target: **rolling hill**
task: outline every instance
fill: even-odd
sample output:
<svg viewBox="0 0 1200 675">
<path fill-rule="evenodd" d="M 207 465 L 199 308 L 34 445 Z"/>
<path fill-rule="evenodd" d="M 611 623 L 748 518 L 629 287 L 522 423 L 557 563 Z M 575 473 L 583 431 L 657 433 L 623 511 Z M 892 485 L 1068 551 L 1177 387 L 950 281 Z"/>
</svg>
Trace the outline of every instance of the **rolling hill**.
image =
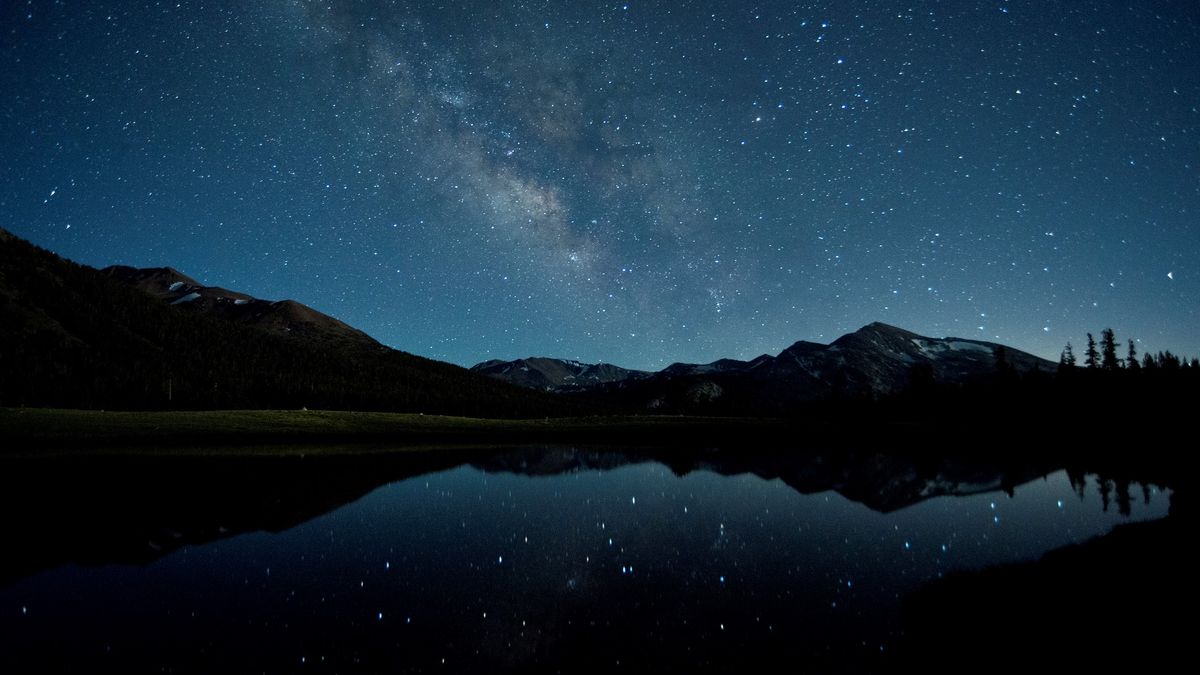
<svg viewBox="0 0 1200 675">
<path fill-rule="evenodd" d="M 341 322 L 294 301 L 271 302 L 200 283 L 172 269 L 94 268 L 72 263 L 0 229 L 0 405 L 102 409 L 321 408 L 351 410 L 380 410 L 499 417 L 533 417 L 571 412 L 570 406 L 558 399 L 476 374 L 460 367 L 389 348 Z"/>
</svg>

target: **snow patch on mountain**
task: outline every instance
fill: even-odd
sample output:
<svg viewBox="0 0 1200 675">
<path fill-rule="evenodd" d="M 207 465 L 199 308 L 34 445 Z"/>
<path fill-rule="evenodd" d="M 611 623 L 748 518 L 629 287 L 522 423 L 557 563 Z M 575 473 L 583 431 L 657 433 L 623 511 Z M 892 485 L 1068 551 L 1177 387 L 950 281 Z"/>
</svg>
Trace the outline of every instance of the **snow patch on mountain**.
<svg viewBox="0 0 1200 675">
<path fill-rule="evenodd" d="M 951 350 L 958 351 L 971 351 L 982 352 L 988 354 L 992 354 L 994 350 L 992 346 L 971 342 L 959 340 L 951 340 L 946 343 Z"/>
<path fill-rule="evenodd" d="M 473 369 L 518 385 L 552 391 L 597 391 L 605 395 L 640 401 L 639 405 L 669 410 L 681 406 L 687 411 L 733 399 L 740 405 L 756 405 L 745 401 L 760 401 L 765 406 L 843 395 L 870 397 L 892 394 L 907 389 L 915 376 L 949 384 L 990 377 L 996 372 L 996 344 L 961 338 L 931 338 L 882 323 L 873 323 L 836 339 L 832 345 L 800 340 L 775 356 L 763 355 L 749 361 L 722 359 L 704 364 L 674 363 L 655 373 L 632 371 L 605 364 L 585 365 L 576 361 L 533 357 L 510 362 L 490 361 L 479 364 Z M 1054 364 L 1017 349 L 1006 348 L 1005 361 L 1019 372 L 1051 369 Z M 522 373 L 509 372 L 514 366 L 522 367 Z"/>
</svg>

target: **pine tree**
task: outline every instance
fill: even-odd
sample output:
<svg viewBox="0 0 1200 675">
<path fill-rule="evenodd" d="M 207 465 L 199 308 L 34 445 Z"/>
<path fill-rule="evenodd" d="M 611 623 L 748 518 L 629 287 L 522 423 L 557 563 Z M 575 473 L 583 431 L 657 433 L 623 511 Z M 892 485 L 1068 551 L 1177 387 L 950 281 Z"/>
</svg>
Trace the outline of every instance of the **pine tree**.
<svg viewBox="0 0 1200 675">
<path fill-rule="evenodd" d="M 1119 360 L 1117 356 L 1117 351 L 1114 331 L 1110 328 L 1105 328 L 1101 334 L 1101 367 L 1107 371 L 1113 371 L 1119 368 Z"/>
<path fill-rule="evenodd" d="M 1158 353 L 1157 361 L 1161 370 L 1172 372 L 1179 371 L 1181 364 L 1179 357 L 1173 354 L 1169 350 L 1167 351 Z"/>
<path fill-rule="evenodd" d="M 1073 347 L 1069 341 L 1064 348 L 1060 355 L 1059 370 L 1060 372 L 1072 370 L 1076 367 L 1076 358 L 1073 352 Z"/>
<path fill-rule="evenodd" d="M 1087 337 L 1087 348 L 1085 352 L 1085 366 L 1090 369 L 1095 369 L 1099 364 L 1099 354 L 1096 347 L 1096 343 L 1092 334 L 1088 332 Z"/>
<path fill-rule="evenodd" d="M 1126 360 L 1126 367 L 1131 371 L 1140 371 L 1140 364 L 1138 360 L 1134 341 L 1131 338 L 1128 342 L 1128 354 Z"/>
</svg>

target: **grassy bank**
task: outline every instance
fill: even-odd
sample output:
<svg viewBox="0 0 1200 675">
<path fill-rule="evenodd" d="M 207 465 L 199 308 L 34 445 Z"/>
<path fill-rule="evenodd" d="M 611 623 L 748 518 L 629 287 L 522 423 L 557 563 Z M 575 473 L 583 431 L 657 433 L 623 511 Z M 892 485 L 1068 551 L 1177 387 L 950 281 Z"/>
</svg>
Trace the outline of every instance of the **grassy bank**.
<svg viewBox="0 0 1200 675">
<path fill-rule="evenodd" d="M 555 418 L 531 420 L 501 420 L 414 414 L 332 411 L 284 411 L 260 410 L 144 412 L 120 412 L 53 409 L 0 409 L 0 437 L 6 454 L 48 450 L 175 448 L 229 446 L 364 444 L 403 445 L 454 444 L 564 443 L 709 444 L 777 436 L 791 425 L 780 421 L 756 419 L 667 417 L 663 416 Z"/>
<path fill-rule="evenodd" d="M 254 456 L 375 453 L 425 448 L 555 445 L 698 449 L 718 448 L 736 453 L 748 450 L 834 450 L 1009 463 L 1052 461 L 1116 475 L 1133 473 L 1155 482 L 1189 476 L 1192 453 L 1144 428 L 1083 427 L 1054 418 L 1001 417 L 1021 420 L 997 425 L 994 419 L 937 414 L 907 417 L 865 407 L 816 408 L 803 417 L 782 419 L 661 416 L 606 416 L 512 420 L 375 412 L 272 410 L 137 412 L 0 408 L 0 457 L 95 454 L 204 455 Z"/>
</svg>

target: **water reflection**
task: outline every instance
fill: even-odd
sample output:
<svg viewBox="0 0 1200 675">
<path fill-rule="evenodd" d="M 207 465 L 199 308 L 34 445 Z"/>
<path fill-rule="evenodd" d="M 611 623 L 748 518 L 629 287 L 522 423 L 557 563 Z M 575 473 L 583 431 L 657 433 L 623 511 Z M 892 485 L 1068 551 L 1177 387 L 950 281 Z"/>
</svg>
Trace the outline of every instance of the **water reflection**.
<svg viewBox="0 0 1200 675">
<path fill-rule="evenodd" d="M 634 463 L 657 461 L 681 476 L 697 470 L 729 475 L 749 474 L 782 481 L 804 495 L 835 491 L 876 511 L 890 512 L 931 497 L 1004 490 L 1053 471 L 1053 465 L 1007 467 L 945 459 L 920 461 L 900 456 L 852 452 L 818 453 L 678 451 L 546 448 L 502 451 L 450 450 L 350 457 L 268 458 L 142 458 L 130 457 L 6 462 L 0 477 L 0 517 L 11 553 L 0 560 L 0 584 L 61 564 L 148 563 L 178 548 L 255 530 L 280 532 L 359 498 L 384 484 L 469 463 L 485 471 L 548 476 L 590 469 L 611 469 Z M 1110 491 L 1109 481 L 1099 487 L 1107 509 Z"/>
<path fill-rule="evenodd" d="M 432 453 L 335 459 L 162 461 L 88 465 L 28 464 L 4 472 L 5 587 L 0 593 L 1 671 L 58 670 L 85 665 L 91 670 L 206 670 L 237 662 L 250 670 L 411 671 L 678 669 L 725 672 L 732 664 L 780 671 L 802 663 L 828 670 L 867 668 L 898 636 L 899 597 L 948 571 L 1037 558 L 1048 550 L 1102 533 L 1117 522 L 1165 515 L 1168 504 L 1156 488 L 1042 466 L 978 466 L 950 460 L 913 460 L 871 453 L 811 454 L 550 450 Z M 1148 500 L 1121 499 L 1139 489 Z"/>
<path fill-rule="evenodd" d="M 286 530 L 359 498 L 385 483 L 459 465 L 464 458 L 453 454 L 417 453 L 394 458 L 369 457 L 316 459 L 294 458 L 166 458 L 124 457 L 33 460 L 7 460 L 0 464 L 0 521 L 8 552 L 0 561 L 0 584 L 61 564 L 148 563 L 186 545 L 203 543 L 245 532 Z"/>
</svg>

